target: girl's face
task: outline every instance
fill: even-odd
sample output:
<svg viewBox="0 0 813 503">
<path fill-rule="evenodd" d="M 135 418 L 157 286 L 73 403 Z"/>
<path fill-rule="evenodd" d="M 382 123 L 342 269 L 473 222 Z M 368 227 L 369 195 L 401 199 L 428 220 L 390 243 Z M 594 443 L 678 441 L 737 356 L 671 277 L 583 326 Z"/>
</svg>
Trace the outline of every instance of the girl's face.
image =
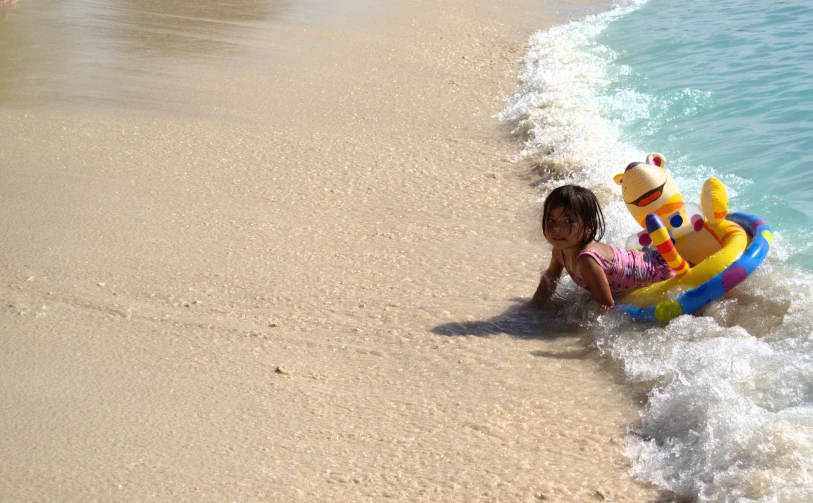
<svg viewBox="0 0 813 503">
<path fill-rule="evenodd" d="M 582 245 L 582 241 L 585 231 L 581 221 L 573 214 L 568 212 L 562 207 L 556 207 L 549 210 L 547 221 L 544 222 L 546 239 L 554 248 L 561 250 L 571 248 L 579 249 Z"/>
</svg>

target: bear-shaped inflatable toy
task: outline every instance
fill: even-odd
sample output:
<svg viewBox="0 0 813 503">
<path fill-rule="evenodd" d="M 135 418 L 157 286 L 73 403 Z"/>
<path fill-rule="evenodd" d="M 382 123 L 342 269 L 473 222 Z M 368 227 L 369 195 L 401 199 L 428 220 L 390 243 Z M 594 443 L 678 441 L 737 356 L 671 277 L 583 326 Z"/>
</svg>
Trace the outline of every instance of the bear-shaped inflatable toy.
<svg viewBox="0 0 813 503">
<path fill-rule="evenodd" d="M 665 169 L 666 159 L 660 153 L 647 154 L 646 162 L 631 162 L 623 172 L 615 176 L 614 181 L 621 186 L 623 199 L 630 213 L 645 230 L 637 235 L 638 248 L 655 245 L 679 276 L 692 267 L 721 249 L 727 237 L 733 232 L 742 232 L 742 228 L 726 219 L 728 211 L 728 198 L 725 186 L 716 178 L 710 178 L 704 183 L 701 193 L 702 216 L 696 205 L 685 204 L 677 185 Z"/>
</svg>

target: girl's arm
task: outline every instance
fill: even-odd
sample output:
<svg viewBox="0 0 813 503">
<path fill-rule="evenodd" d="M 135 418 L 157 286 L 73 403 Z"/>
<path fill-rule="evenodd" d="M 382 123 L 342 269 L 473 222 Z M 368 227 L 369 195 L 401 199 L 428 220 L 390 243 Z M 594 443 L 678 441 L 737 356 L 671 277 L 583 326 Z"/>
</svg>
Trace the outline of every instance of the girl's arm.
<svg viewBox="0 0 813 503">
<path fill-rule="evenodd" d="M 552 251 L 551 258 L 548 268 L 542 275 L 536 291 L 530 302 L 530 306 L 541 307 L 549 299 L 554 292 L 563 271 L 563 267 L 554 256 L 555 251 Z"/>
<path fill-rule="evenodd" d="M 614 307 L 614 302 L 608 280 L 604 272 L 595 259 L 586 254 L 580 256 L 578 261 L 581 274 L 588 286 L 590 292 L 601 307 L 600 312 L 605 312 Z"/>
</svg>

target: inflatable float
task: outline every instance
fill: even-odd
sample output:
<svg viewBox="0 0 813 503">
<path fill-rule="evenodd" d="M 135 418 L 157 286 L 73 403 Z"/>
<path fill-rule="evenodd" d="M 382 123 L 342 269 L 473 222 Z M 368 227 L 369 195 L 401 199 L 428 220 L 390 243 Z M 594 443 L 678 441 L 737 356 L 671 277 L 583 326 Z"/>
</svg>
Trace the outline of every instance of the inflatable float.
<svg viewBox="0 0 813 503">
<path fill-rule="evenodd" d="M 759 217 L 744 213 L 728 213 L 727 192 L 723 184 L 714 177 L 706 181 L 701 192 L 702 211 L 694 205 L 685 204 L 676 184 L 665 170 L 665 158 L 657 153 L 650 153 L 644 163 L 636 162 L 629 164 L 624 172 L 613 179 L 622 187 L 622 196 L 629 211 L 645 230 L 630 238 L 635 240 L 627 248 L 657 249 L 676 273 L 674 278 L 619 294 L 616 298 L 616 307 L 634 319 L 659 322 L 667 322 L 680 315 L 694 313 L 714 300 L 721 297 L 741 282 L 763 262 L 769 250 L 772 239 L 770 227 Z"/>
</svg>

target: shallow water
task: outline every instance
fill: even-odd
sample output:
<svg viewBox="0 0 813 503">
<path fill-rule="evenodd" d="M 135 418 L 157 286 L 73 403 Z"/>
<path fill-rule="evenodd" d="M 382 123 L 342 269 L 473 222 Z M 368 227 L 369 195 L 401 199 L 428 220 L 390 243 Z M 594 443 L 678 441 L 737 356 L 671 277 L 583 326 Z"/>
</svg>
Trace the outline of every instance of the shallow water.
<svg viewBox="0 0 813 503">
<path fill-rule="evenodd" d="M 160 111 L 169 106 L 192 113 L 197 105 L 187 94 L 192 87 L 184 84 L 185 79 L 196 78 L 188 72 L 189 64 L 205 65 L 208 60 L 221 62 L 238 53 L 244 58 L 254 51 L 265 65 L 285 65 L 297 56 L 284 45 L 285 30 L 315 27 L 341 30 L 361 23 L 379 8 L 365 0 L 343 0 L 339 2 L 279 0 L 236 0 L 228 2 L 190 2 L 183 0 L 160 2 L 148 0 L 77 0 L 66 2 L 28 2 L 24 0 L 0 10 L 0 105 L 20 107 L 29 105 L 58 104 L 89 108 L 110 107 L 130 107 Z"/>
</svg>

